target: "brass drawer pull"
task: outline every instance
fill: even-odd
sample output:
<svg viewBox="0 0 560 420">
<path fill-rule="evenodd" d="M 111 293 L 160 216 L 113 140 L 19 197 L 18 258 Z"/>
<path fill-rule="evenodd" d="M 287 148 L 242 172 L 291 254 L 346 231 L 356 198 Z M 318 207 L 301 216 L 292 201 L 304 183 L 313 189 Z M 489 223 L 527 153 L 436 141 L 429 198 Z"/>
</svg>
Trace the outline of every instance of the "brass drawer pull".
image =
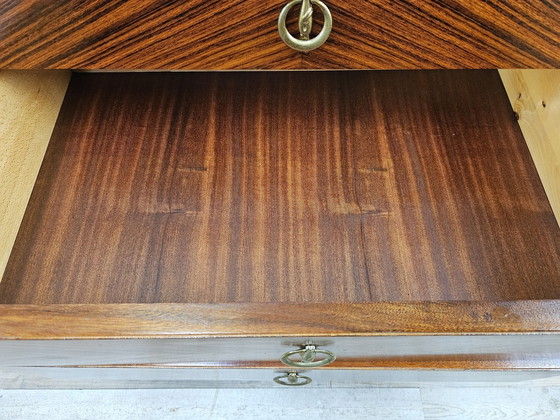
<svg viewBox="0 0 560 420">
<path fill-rule="evenodd" d="M 281 385 L 290 386 L 301 386 L 306 385 L 312 382 L 312 379 L 306 376 L 301 376 L 296 372 L 289 372 L 287 374 L 273 378 L 275 382 Z"/>
<path fill-rule="evenodd" d="M 333 353 L 327 350 L 317 349 L 315 345 L 306 345 L 305 348 L 287 352 L 281 357 L 281 361 L 285 364 L 289 366 L 301 368 L 311 368 L 325 366 L 335 361 L 336 357 Z M 290 358 L 294 355 L 301 355 L 301 362 Z M 325 355 L 326 357 L 318 360 L 314 360 L 317 354 Z"/>
<path fill-rule="evenodd" d="M 319 0 L 292 0 L 281 11 L 278 21 L 278 29 L 281 39 L 290 47 L 296 50 L 305 52 L 313 50 L 324 44 L 330 35 L 332 28 L 332 16 L 327 6 Z M 300 39 L 296 38 L 289 33 L 286 26 L 286 20 L 288 13 L 297 3 L 302 3 L 299 18 L 299 23 Z M 312 39 L 309 38 L 311 31 L 313 10 L 312 5 L 317 5 L 322 12 L 324 17 L 324 24 L 322 29 L 318 35 Z"/>
</svg>

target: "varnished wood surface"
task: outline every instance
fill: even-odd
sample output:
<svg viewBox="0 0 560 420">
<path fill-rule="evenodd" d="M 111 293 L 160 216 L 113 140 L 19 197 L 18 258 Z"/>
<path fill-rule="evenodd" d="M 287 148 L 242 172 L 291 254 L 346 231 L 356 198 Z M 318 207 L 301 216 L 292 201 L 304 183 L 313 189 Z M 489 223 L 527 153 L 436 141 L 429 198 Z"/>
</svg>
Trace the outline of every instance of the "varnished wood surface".
<svg viewBox="0 0 560 420">
<path fill-rule="evenodd" d="M 59 305 L 0 305 L 0 340 L 39 340 L 206 337 L 265 337 L 286 336 L 299 337 L 328 336 L 353 336 L 427 334 L 505 334 L 560 333 L 560 301 L 516 301 L 511 302 L 434 302 L 399 303 L 337 304 L 119 304 Z"/>
<path fill-rule="evenodd" d="M 453 300 L 555 299 L 560 295 L 560 232 L 496 72 L 450 72 L 256 73 L 222 74 L 75 74 L 0 288 L 0 302 L 9 303 L 277 302 L 282 303 Z"/>
<path fill-rule="evenodd" d="M 401 68 L 547 68 L 560 66 L 560 6 L 557 1 L 535 0 L 418 0 L 391 2 L 380 0 L 328 0 L 327 4 L 332 12 L 334 24 L 330 40 L 318 50 L 307 54 L 296 53 L 283 44 L 277 33 L 277 18 L 286 0 L 263 1 L 251 0 L 204 1 L 200 0 L 163 2 L 138 0 L 115 1 L 109 0 L 60 0 L 56 1 L 10 0 L 0 4 L 0 68 L 216 69 L 295 68 L 373 68 L 378 69 Z"/>
</svg>

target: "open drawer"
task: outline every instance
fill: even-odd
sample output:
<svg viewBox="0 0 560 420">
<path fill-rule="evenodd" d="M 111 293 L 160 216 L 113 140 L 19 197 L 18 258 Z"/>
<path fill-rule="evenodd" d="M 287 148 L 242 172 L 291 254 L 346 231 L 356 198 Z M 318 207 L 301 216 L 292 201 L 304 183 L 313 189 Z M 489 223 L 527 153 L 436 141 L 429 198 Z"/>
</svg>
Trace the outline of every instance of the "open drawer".
<svg viewBox="0 0 560 420">
<path fill-rule="evenodd" d="M 361 370 L 520 371 L 545 378 L 560 367 L 560 233 L 553 209 L 558 210 L 558 134 L 533 124 L 532 158 L 497 71 L 444 71 L 245 73 L 73 73 L 58 72 L 2 71 L 3 118 L 2 215 L 2 281 L 0 285 L 0 365 L 5 372 L 33 372 L 30 367 L 59 368 L 98 367 L 101 373 L 112 367 L 254 368 L 275 371 L 286 369 Z M 511 98 L 526 107 L 517 111 L 518 118 L 539 114 L 529 96 L 523 76 L 543 73 L 502 72 Z M 542 110 L 558 110 L 558 96 L 537 101 Z"/>
</svg>

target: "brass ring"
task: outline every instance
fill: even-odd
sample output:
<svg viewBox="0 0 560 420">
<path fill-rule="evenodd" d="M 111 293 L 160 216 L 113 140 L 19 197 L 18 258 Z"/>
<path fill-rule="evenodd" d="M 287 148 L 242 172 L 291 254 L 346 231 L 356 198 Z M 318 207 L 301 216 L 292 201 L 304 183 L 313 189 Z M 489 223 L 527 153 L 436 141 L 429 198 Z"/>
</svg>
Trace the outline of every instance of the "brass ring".
<svg viewBox="0 0 560 420">
<path fill-rule="evenodd" d="M 331 352 L 327 350 L 317 349 L 313 349 L 314 353 L 326 355 L 326 358 L 318 360 L 307 360 L 297 361 L 290 359 L 291 356 L 296 355 L 305 355 L 308 350 L 307 348 L 302 349 L 290 351 L 284 354 L 281 358 L 281 362 L 289 366 L 301 368 L 313 368 L 325 366 L 333 362 L 337 357 Z"/>
<path fill-rule="evenodd" d="M 289 11 L 297 4 L 302 2 L 302 0 L 292 0 L 283 8 L 279 16 L 278 23 L 278 29 L 281 39 L 290 47 L 295 50 L 305 52 L 313 50 L 319 47 L 325 43 L 330 35 L 332 28 L 332 16 L 327 6 L 321 0 L 310 0 L 312 4 L 317 5 L 323 13 L 324 19 L 324 25 L 321 31 L 315 38 L 308 40 L 301 40 L 294 37 L 288 32 L 286 25 L 286 19 Z"/>
<path fill-rule="evenodd" d="M 312 382 L 312 379 L 306 376 L 301 376 L 296 372 L 291 372 L 284 375 L 278 376 L 272 379 L 278 384 L 288 386 L 301 386 L 306 385 Z M 304 382 L 299 382 L 300 378 Z"/>
</svg>

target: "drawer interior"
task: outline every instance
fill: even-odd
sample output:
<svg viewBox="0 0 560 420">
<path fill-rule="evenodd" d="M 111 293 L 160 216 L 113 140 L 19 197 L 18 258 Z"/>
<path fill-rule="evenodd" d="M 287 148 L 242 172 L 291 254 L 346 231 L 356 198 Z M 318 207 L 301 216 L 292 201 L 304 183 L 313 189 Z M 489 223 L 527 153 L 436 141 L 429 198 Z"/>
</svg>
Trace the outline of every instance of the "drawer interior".
<svg viewBox="0 0 560 420">
<path fill-rule="evenodd" d="M 229 73 L 74 73 L 0 286 L 0 303 L 17 304 L 106 303 L 188 303 L 267 302 L 284 303 L 560 299 L 560 231 L 497 71 L 456 71 L 251 72 Z"/>
</svg>

